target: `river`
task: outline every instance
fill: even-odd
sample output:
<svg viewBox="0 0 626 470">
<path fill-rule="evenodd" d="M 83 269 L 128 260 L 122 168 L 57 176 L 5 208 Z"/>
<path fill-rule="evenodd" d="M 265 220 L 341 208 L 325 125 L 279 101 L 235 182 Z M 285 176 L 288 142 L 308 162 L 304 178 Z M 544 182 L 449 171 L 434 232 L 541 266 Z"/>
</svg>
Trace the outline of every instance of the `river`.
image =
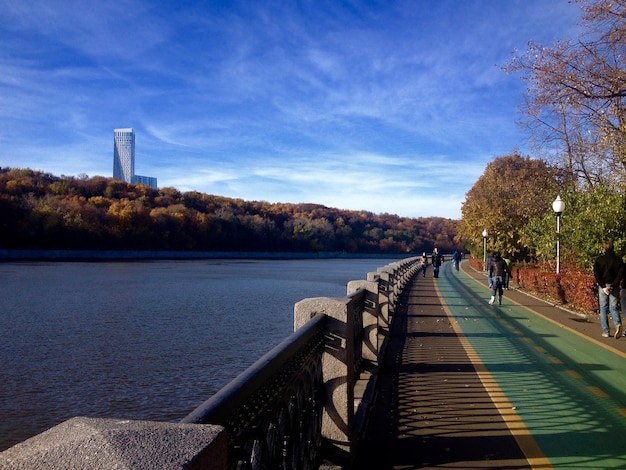
<svg viewBox="0 0 626 470">
<path fill-rule="evenodd" d="M 398 259 L 302 259 L 296 260 L 215 260 L 108 262 L 0 262 L 0 444 L 0 451 L 75 416 L 167 421 L 178 421 L 292 332 L 294 303 L 305 298 L 345 296 L 347 281 L 367 278 L 366 274 Z"/>
</svg>

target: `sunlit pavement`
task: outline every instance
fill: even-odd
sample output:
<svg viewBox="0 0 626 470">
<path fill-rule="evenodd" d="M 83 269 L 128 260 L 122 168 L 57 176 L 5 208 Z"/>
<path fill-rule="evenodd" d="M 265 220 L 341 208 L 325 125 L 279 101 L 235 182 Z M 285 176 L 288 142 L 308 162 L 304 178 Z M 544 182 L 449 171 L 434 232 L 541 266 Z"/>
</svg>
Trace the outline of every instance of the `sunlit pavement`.
<svg viewBox="0 0 626 470">
<path fill-rule="evenodd" d="M 484 274 L 474 271 L 466 262 L 458 273 L 446 262 L 438 279 L 433 279 L 430 269 L 426 278 L 417 277 L 404 300 L 404 308 L 395 315 L 390 342 L 379 379 L 379 394 L 355 468 L 496 468 L 507 469 L 530 468 L 605 469 L 626 467 L 626 339 L 602 338 L 599 324 L 515 290 L 506 291 L 502 305 L 488 305 L 489 293 Z"/>
</svg>

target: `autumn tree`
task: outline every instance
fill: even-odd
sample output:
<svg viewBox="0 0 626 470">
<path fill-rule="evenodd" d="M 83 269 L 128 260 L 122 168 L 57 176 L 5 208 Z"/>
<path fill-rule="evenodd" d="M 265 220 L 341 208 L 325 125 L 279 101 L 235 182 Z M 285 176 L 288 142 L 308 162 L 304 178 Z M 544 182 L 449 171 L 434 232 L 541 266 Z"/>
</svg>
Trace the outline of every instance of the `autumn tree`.
<svg viewBox="0 0 626 470">
<path fill-rule="evenodd" d="M 562 188 L 560 171 L 541 160 L 513 154 L 508 156 L 501 157 L 488 164 L 484 173 L 467 193 L 462 209 L 462 218 L 457 236 L 469 241 L 472 251 L 481 251 L 483 230 L 487 230 L 490 249 L 509 252 L 515 259 L 524 259 L 530 251 L 528 240 L 524 240 L 524 227 L 535 218 L 542 218 L 544 214 L 552 211 L 551 204 Z"/>
<path fill-rule="evenodd" d="M 626 0 L 574 0 L 581 4 L 583 33 L 578 40 L 563 40 L 549 47 L 533 42 L 525 53 L 515 55 L 513 59 L 505 68 L 508 72 L 521 72 L 527 84 L 528 95 L 522 112 L 537 148 L 541 148 L 544 154 L 553 154 L 560 167 L 566 169 L 577 178 L 582 187 L 588 189 L 601 184 L 623 189 L 626 180 Z"/>
<path fill-rule="evenodd" d="M 299 250 L 310 251 L 332 251 L 335 249 L 334 244 L 335 234 L 332 224 L 325 218 L 315 218 L 300 216 L 285 223 L 284 228 L 287 236 L 293 240 L 295 247 Z"/>
</svg>

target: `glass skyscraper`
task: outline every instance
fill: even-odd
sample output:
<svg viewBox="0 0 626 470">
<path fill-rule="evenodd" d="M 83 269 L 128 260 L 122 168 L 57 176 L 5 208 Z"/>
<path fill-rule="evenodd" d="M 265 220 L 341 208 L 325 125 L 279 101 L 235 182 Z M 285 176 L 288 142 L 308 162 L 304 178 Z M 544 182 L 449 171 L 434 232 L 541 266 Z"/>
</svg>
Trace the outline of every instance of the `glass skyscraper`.
<svg viewBox="0 0 626 470">
<path fill-rule="evenodd" d="M 157 190 L 157 179 L 153 177 L 135 175 L 135 134 L 132 128 L 121 128 L 119 129 L 114 129 L 114 150 L 113 173 L 113 177 L 124 181 L 131 184 L 145 184 Z"/>
<path fill-rule="evenodd" d="M 133 183 L 133 178 L 135 174 L 135 135 L 132 128 L 121 128 L 119 129 L 114 129 L 114 150 L 113 177 L 124 181 L 128 183 Z"/>
</svg>

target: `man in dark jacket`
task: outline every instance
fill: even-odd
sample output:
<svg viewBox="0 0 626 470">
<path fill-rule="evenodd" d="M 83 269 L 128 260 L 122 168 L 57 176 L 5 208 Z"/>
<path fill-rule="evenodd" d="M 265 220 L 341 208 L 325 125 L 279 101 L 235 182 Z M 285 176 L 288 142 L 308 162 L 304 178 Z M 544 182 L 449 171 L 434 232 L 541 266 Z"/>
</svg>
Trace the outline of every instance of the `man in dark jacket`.
<svg viewBox="0 0 626 470">
<path fill-rule="evenodd" d="M 488 272 L 488 276 L 492 284 L 492 294 L 489 303 L 490 305 L 494 303 L 496 294 L 498 294 L 498 302 L 501 306 L 502 301 L 504 281 L 508 270 L 507 264 L 501 256 L 499 252 L 493 254 L 493 259 L 489 267 Z"/>
<path fill-rule="evenodd" d="M 608 312 L 610 310 L 616 330 L 613 336 L 617 339 L 621 337 L 623 333 L 618 305 L 620 285 L 623 275 L 623 264 L 622 259 L 615 254 L 613 243 L 611 240 L 603 242 L 604 254 L 598 257 L 594 264 L 593 270 L 595 279 L 598 285 L 600 315 L 603 337 L 609 337 L 610 331 L 608 317 Z"/>
<path fill-rule="evenodd" d="M 434 277 L 438 279 L 439 269 L 443 262 L 443 256 L 439 254 L 438 248 L 435 247 L 432 256 L 431 264 L 433 265 Z"/>
</svg>

